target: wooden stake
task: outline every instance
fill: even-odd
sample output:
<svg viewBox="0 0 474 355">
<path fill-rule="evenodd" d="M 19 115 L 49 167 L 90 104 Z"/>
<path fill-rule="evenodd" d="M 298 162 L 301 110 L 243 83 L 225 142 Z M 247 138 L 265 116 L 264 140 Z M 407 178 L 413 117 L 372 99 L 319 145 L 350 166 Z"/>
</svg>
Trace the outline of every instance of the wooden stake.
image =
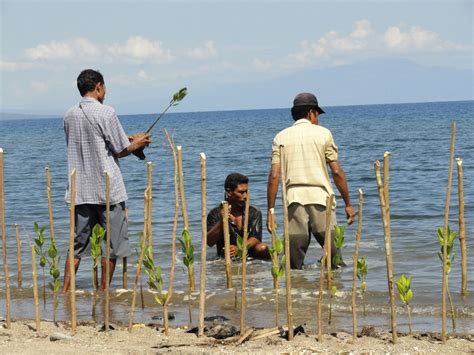
<svg viewBox="0 0 474 355">
<path fill-rule="evenodd" d="M 325 237 L 325 243 L 324 245 L 326 249 L 326 264 L 327 272 L 326 270 L 327 284 L 327 289 L 330 291 L 332 287 L 332 244 L 331 221 L 332 208 L 334 203 L 332 194 L 329 199 L 330 207 L 329 217 L 327 217 L 326 221 L 326 225 L 325 234 L 330 236 L 326 239 Z M 328 216 L 327 208 L 326 210 L 326 216 Z"/>
<path fill-rule="evenodd" d="M 463 177 L 462 162 L 461 157 L 456 159 L 458 174 L 458 182 L 459 216 L 459 238 L 461 249 L 461 265 L 462 275 L 461 294 L 466 297 L 467 293 L 467 254 L 465 234 L 464 209 Z"/>
<path fill-rule="evenodd" d="M 9 277 L 8 264 L 7 249 L 6 236 L 5 213 L 5 206 L 4 183 L 4 163 L 3 150 L 4 149 L 0 148 L 0 216 L 2 228 L 2 245 L 3 263 L 5 279 L 6 305 L 6 323 L 7 329 L 11 329 L 11 311 L 10 290 Z"/>
<path fill-rule="evenodd" d="M 203 153 L 200 154 L 201 170 L 201 229 L 202 233 L 201 252 L 200 288 L 199 316 L 198 336 L 203 336 L 204 334 L 205 301 L 206 293 L 205 289 L 206 285 L 206 264 L 207 242 L 207 203 L 206 180 L 207 180 L 206 173 L 206 155 Z"/>
<path fill-rule="evenodd" d="M 18 224 L 15 224 L 15 232 L 17 248 L 17 275 L 18 281 L 17 279 L 18 284 L 18 288 L 22 288 L 22 274 L 21 255 L 21 244 L 19 226 Z"/>
<path fill-rule="evenodd" d="M 74 260 L 74 248 L 75 226 L 75 205 L 76 183 L 76 169 L 74 168 L 70 175 L 70 218 L 69 241 L 69 257 L 68 257 L 70 277 L 70 290 L 71 324 L 71 329 L 74 334 L 76 331 L 76 297 L 75 293 L 76 289 L 75 273 Z"/>
<path fill-rule="evenodd" d="M 385 194 L 381 176 L 380 173 L 380 163 L 377 159 L 374 164 L 375 173 L 380 203 L 382 219 L 383 223 L 386 255 L 387 278 L 388 284 L 388 289 L 390 298 L 391 316 L 391 320 L 392 340 L 394 344 L 397 342 L 396 311 L 396 303 L 394 289 L 393 274 L 392 251 L 391 244 L 390 227 L 388 213 L 385 202 Z"/>
<path fill-rule="evenodd" d="M 182 212 L 183 218 L 184 229 L 189 231 L 189 226 L 187 210 L 185 197 L 184 186 L 184 177 L 182 161 L 182 147 L 177 145 L 178 159 L 178 169 L 180 185 L 181 203 Z M 194 291 L 195 289 L 194 269 L 194 265 L 190 264 L 188 267 L 188 274 L 190 291 Z"/>
<path fill-rule="evenodd" d="M 34 308 L 35 320 L 36 328 L 36 332 L 40 332 L 40 326 L 39 305 L 39 300 L 37 282 L 36 261 L 36 253 L 33 245 L 31 245 L 32 265 L 32 276 L 33 286 Z"/>
<path fill-rule="evenodd" d="M 383 176 L 384 197 L 386 204 L 387 216 L 389 224 L 390 224 L 390 212 L 389 191 L 389 162 L 391 153 L 388 151 L 384 151 Z"/>
<path fill-rule="evenodd" d="M 231 267 L 230 246 L 230 236 L 228 220 L 229 209 L 229 205 L 227 201 L 222 201 L 223 215 L 223 222 L 224 246 L 225 262 L 226 270 L 227 288 L 232 288 L 232 271 Z"/>
<path fill-rule="evenodd" d="M 279 325 L 279 293 L 278 276 L 274 276 L 273 281 L 275 292 L 275 326 L 278 327 Z M 270 208 L 270 216 L 271 220 L 270 223 L 272 230 L 272 244 L 273 250 L 276 250 L 276 243 L 277 239 L 276 232 L 276 224 L 274 208 Z M 279 255 L 275 252 L 272 256 L 272 263 L 274 269 L 275 267 L 277 271 L 279 267 Z"/>
<path fill-rule="evenodd" d="M 326 246 L 323 250 L 323 256 L 321 260 L 319 289 L 317 314 L 318 320 L 317 319 L 318 335 L 317 340 L 322 343 L 322 310 L 323 296 L 325 279 L 325 272 L 326 266 L 328 262 L 327 256 L 327 250 Z M 331 217 L 332 209 L 332 195 L 326 198 L 326 225 L 324 245 L 327 246 L 327 245 L 331 239 L 330 232 Z"/>
<path fill-rule="evenodd" d="M 127 257 L 123 257 L 122 260 L 122 269 L 123 267 L 122 274 L 122 285 L 123 289 L 127 289 L 128 288 L 127 281 L 128 264 L 128 260 Z M 125 217 L 127 225 L 128 225 L 129 216 L 129 212 L 128 208 L 125 208 Z"/>
<path fill-rule="evenodd" d="M 168 306 L 171 299 L 173 293 L 174 277 L 175 265 L 176 245 L 177 229 L 179 214 L 179 195 L 178 172 L 178 166 L 176 154 L 176 150 L 173 141 L 169 135 L 166 129 L 164 129 L 167 138 L 172 152 L 174 165 L 174 182 L 175 204 L 175 211 L 172 234 L 172 252 L 171 257 L 170 278 L 167 296 L 164 305 L 164 321 L 165 335 L 169 335 L 168 324 Z"/>
<path fill-rule="evenodd" d="M 356 285 L 357 271 L 357 267 L 359 251 L 359 247 L 361 236 L 362 220 L 363 198 L 363 193 L 361 189 L 359 189 L 359 204 L 358 219 L 358 223 L 356 235 L 355 247 L 355 251 L 353 257 L 353 272 L 352 295 L 352 306 L 353 328 L 353 341 L 355 341 L 357 337 L 357 324 L 356 301 L 356 294 L 357 290 Z"/>
<path fill-rule="evenodd" d="M 52 203 L 51 181 L 51 176 L 49 167 L 45 168 L 47 183 L 47 188 L 48 208 L 49 219 L 50 229 L 50 238 L 53 242 L 55 239 L 55 233 L 53 216 Z"/>
<path fill-rule="evenodd" d="M 148 193 L 150 197 L 148 200 L 149 207 L 148 210 L 148 227 L 147 225 L 148 231 L 148 244 L 149 250 L 148 248 L 150 258 L 152 258 L 153 257 L 152 252 L 152 207 L 153 200 L 152 202 L 153 197 L 152 190 L 152 163 L 150 160 L 147 164 L 147 171 L 148 181 L 147 185 L 148 189 Z"/>
<path fill-rule="evenodd" d="M 110 310 L 109 303 L 109 294 L 110 272 L 110 178 L 109 173 L 105 170 L 106 186 L 106 271 L 105 269 L 106 274 L 105 297 L 105 308 L 104 315 L 105 331 L 109 331 L 109 314 Z"/>
<path fill-rule="evenodd" d="M 240 322 L 240 335 L 243 336 L 245 332 L 246 310 L 246 262 L 247 256 L 248 234 L 249 211 L 250 203 L 250 189 L 248 188 L 246 201 L 245 208 L 245 213 L 243 231 L 242 257 L 242 271 L 241 294 L 241 299 Z"/>
<path fill-rule="evenodd" d="M 134 315 L 136 300 L 137 290 L 142 268 L 143 261 L 146 248 L 147 234 L 146 236 L 147 230 L 147 225 L 146 221 L 147 211 L 148 188 L 146 188 L 144 194 L 144 220 L 143 233 L 142 240 L 139 242 L 144 244 L 140 249 L 140 253 L 135 277 L 134 286 L 132 296 L 132 300 L 129 319 L 129 323 L 128 330 L 132 331 L 133 327 Z"/>
<path fill-rule="evenodd" d="M 283 213 L 284 237 L 285 261 L 285 271 L 286 293 L 287 320 L 288 324 L 288 340 L 292 340 L 294 335 L 293 322 L 292 302 L 291 291 L 291 272 L 290 249 L 289 233 L 288 222 L 288 211 L 286 191 L 286 178 L 285 167 L 284 146 L 280 145 L 279 149 L 280 153 L 280 164 L 281 186 L 282 203 Z"/>
<path fill-rule="evenodd" d="M 447 343 L 446 342 L 446 308 L 447 280 L 447 249 L 449 214 L 450 197 L 451 191 L 452 179 L 452 175 L 454 155 L 455 137 L 456 123 L 457 122 L 453 121 L 451 131 L 451 138 L 450 153 L 449 162 L 448 183 L 446 196 L 446 200 L 444 216 L 444 232 L 443 257 L 442 280 L 442 327 L 441 336 L 443 344 Z"/>
</svg>

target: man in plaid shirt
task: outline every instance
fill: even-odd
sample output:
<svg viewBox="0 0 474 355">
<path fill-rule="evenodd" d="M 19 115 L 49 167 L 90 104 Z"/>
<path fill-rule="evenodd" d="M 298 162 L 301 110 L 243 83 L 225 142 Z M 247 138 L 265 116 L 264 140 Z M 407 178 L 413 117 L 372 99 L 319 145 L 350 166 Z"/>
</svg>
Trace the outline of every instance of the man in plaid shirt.
<svg viewBox="0 0 474 355">
<path fill-rule="evenodd" d="M 92 69 L 88 69 L 81 72 L 77 79 L 77 86 L 82 97 L 80 103 L 69 109 L 64 116 L 64 124 L 67 146 L 69 177 L 73 169 L 76 169 L 75 226 L 74 264 L 77 273 L 81 258 L 90 254 L 89 238 L 93 227 L 98 223 L 106 229 L 106 215 L 105 170 L 110 175 L 110 235 L 111 251 L 109 284 L 114 271 L 117 257 L 125 257 L 130 255 L 130 247 L 128 239 L 128 227 L 125 215 L 125 201 L 128 199 L 119 164 L 119 159 L 144 148 L 151 142 L 149 133 L 140 133 L 130 138 L 126 135 L 113 108 L 103 104 L 106 93 L 106 87 L 102 74 Z M 70 276 L 68 263 L 66 259 L 63 291 L 68 292 L 70 285 Z M 105 269 L 107 260 L 102 258 L 101 290 L 105 289 L 106 283 Z M 70 180 L 66 195 L 66 202 L 70 204 Z"/>
</svg>

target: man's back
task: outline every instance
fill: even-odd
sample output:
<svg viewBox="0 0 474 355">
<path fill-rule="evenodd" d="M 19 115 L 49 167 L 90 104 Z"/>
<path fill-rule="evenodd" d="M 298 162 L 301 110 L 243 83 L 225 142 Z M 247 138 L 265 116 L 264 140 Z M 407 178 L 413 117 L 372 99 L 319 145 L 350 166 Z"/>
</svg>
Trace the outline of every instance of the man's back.
<svg viewBox="0 0 474 355">
<path fill-rule="evenodd" d="M 272 151 L 272 163 L 279 163 L 280 158 L 279 151 L 279 146 L 283 144 L 285 155 L 285 167 L 288 203 L 297 202 L 303 205 L 308 204 L 316 204 L 325 205 L 326 197 L 334 193 L 330 181 L 327 168 L 327 162 L 337 160 L 337 153 L 338 149 L 334 142 L 331 132 L 327 128 L 312 124 L 306 119 L 301 119 L 296 121 L 293 125 L 285 129 L 276 135 L 273 142 Z"/>
<path fill-rule="evenodd" d="M 76 105 L 67 111 L 64 118 L 64 127 L 66 138 L 68 154 L 68 167 L 69 175 L 75 167 L 76 171 L 76 204 L 105 204 L 105 183 L 104 170 L 109 172 L 111 185 L 110 203 L 115 204 L 127 200 L 127 196 L 117 157 L 115 156 L 128 146 L 129 141 L 113 109 L 109 106 L 104 105 L 89 97 L 82 97 L 80 105 Z M 70 202 L 69 187 L 66 196 L 66 201 Z"/>
</svg>

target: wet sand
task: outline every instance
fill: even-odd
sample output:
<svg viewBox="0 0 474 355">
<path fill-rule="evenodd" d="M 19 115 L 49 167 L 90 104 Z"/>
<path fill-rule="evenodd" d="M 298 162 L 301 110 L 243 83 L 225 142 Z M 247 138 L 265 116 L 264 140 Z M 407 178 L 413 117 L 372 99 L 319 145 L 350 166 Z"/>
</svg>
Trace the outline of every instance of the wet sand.
<svg viewBox="0 0 474 355">
<path fill-rule="evenodd" d="M 199 338 L 194 334 L 187 333 L 186 327 L 170 328 L 169 336 L 165 335 L 161 325 L 152 324 L 136 326 L 130 333 L 124 325 L 115 325 L 117 329 L 106 332 L 101 331 L 101 325 L 95 325 L 90 322 L 79 322 L 76 333 L 72 334 L 67 323 L 62 323 L 57 326 L 50 322 L 41 322 L 41 330 L 36 333 L 34 321 L 28 320 L 22 321 L 18 320 L 12 323 L 11 329 L 5 329 L 5 322 L 0 323 L 0 353 L 19 354 L 41 354 L 111 353 L 115 354 L 170 353 L 247 353 L 270 354 L 293 353 L 425 353 L 433 352 L 447 354 L 474 354 L 474 334 L 450 335 L 446 345 L 442 344 L 439 334 L 417 332 L 410 336 L 400 333 L 397 344 L 391 344 L 391 334 L 385 331 L 378 332 L 375 328 L 368 331 L 366 335 L 358 337 L 353 344 L 352 335 L 342 331 L 324 335 L 322 342 L 317 342 L 315 329 L 306 329 L 306 333 L 298 335 L 290 342 L 276 334 L 260 339 L 245 341 L 238 345 L 239 336 L 220 340 L 205 336 Z M 58 334 L 69 338 L 53 341 L 49 338 Z"/>
</svg>

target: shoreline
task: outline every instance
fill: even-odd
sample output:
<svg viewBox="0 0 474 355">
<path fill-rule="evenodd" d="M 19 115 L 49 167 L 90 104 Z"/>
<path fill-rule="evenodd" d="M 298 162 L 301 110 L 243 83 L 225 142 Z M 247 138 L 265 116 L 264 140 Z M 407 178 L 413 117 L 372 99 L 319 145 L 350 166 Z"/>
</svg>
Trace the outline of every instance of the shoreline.
<svg viewBox="0 0 474 355">
<path fill-rule="evenodd" d="M 353 344 L 352 335 L 342 330 L 323 335 L 322 342 L 317 342 L 314 329 L 305 329 L 305 333 L 296 335 L 292 341 L 288 341 L 277 334 L 276 328 L 256 329 L 247 332 L 249 340 L 243 339 L 239 335 L 221 340 L 206 336 L 199 338 L 194 334 L 188 333 L 186 327 L 169 328 L 169 336 L 165 335 L 161 324 L 136 324 L 131 332 L 123 325 L 114 325 L 115 329 L 107 332 L 101 331 L 102 324 L 79 320 L 76 334 L 71 334 L 68 323 L 60 322 L 57 327 L 51 322 L 42 320 L 40 332 L 35 332 L 34 320 L 17 320 L 12 322 L 12 329 L 5 329 L 4 320 L 0 324 L 0 353 L 37 353 L 97 353 L 112 352 L 116 354 L 159 353 L 169 352 L 190 353 L 272 353 L 313 353 L 317 352 L 330 353 L 414 353 L 437 352 L 447 354 L 474 353 L 474 334 L 466 333 L 454 335 L 449 333 L 446 345 L 442 345 L 440 333 L 415 332 L 411 335 L 399 331 L 398 344 L 392 344 L 390 331 L 378 331 L 372 327 L 364 327 Z"/>
</svg>

